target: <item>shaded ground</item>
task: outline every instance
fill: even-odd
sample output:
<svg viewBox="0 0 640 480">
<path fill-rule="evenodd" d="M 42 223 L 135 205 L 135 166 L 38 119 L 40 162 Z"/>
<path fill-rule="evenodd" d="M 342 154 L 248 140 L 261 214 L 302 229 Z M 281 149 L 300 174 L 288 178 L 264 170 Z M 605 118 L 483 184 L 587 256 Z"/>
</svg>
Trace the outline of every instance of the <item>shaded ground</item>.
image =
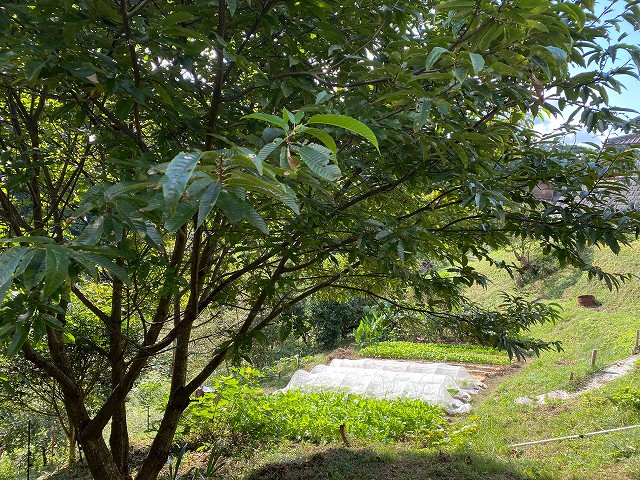
<svg viewBox="0 0 640 480">
<path fill-rule="evenodd" d="M 473 454 L 462 454 L 424 453 L 412 451 L 382 452 L 368 449 L 356 450 L 341 448 L 328 448 L 320 452 L 264 465 L 251 472 L 244 479 L 249 480 L 424 480 L 532 480 L 544 480 L 539 476 L 534 477 L 521 474 L 508 465 L 489 458 Z"/>
</svg>

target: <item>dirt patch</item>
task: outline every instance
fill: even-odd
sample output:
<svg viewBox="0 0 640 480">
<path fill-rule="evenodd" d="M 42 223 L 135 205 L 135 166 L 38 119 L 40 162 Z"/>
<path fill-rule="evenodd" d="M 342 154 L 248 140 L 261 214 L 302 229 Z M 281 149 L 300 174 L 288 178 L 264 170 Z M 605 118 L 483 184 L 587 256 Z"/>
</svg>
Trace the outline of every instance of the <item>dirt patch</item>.
<svg viewBox="0 0 640 480">
<path fill-rule="evenodd" d="M 355 359 L 364 358 L 359 355 L 356 352 L 352 347 L 339 347 L 334 350 L 327 355 L 327 363 L 334 359 Z"/>
<path fill-rule="evenodd" d="M 468 363 L 456 363 L 453 365 L 459 365 L 465 367 L 475 379 L 486 383 L 490 378 L 508 376 L 514 373 L 521 367 L 520 363 L 505 365 L 479 364 Z"/>
</svg>

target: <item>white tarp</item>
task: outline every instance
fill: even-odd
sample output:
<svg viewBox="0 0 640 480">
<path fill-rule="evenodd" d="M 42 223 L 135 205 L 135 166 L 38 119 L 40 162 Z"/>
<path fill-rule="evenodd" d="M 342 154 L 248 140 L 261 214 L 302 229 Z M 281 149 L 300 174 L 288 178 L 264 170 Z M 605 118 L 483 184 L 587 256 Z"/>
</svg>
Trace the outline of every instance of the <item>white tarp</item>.
<svg viewBox="0 0 640 480">
<path fill-rule="evenodd" d="M 474 380 L 465 368 L 441 363 L 433 364 L 388 360 L 366 359 L 357 360 L 335 359 L 328 365 L 317 365 L 309 372 L 302 370 L 296 371 L 284 391 L 295 389 L 305 391 L 329 390 L 347 392 L 369 397 L 390 399 L 399 397 L 422 400 L 433 405 L 442 406 L 451 413 L 467 413 L 470 409 L 470 393 L 475 393 L 482 384 Z"/>
<path fill-rule="evenodd" d="M 362 375 L 379 375 L 388 382 L 408 382 L 443 385 L 450 394 L 458 393 L 460 389 L 452 376 L 430 373 L 404 372 L 385 370 L 380 368 L 368 369 L 344 367 L 340 367 L 331 365 L 317 365 L 311 370 L 310 374 L 323 373 L 341 373 L 355 375 L 355 376 Z"/>
<path fill-rule="evenodd" d="M 333 367 L 361 368 L 366 369 L 380 369 L 389 371 L 447 375 L 453 377 L 457 384 L 463 386 L 467 383 L 473 385 L 476 383 L 472 378 L 468 370 L 462 366 L 457 366 L 440 363 L 424 363 L 405 361 L 374 359 L 359 359 L 355 360 L 349 359 L 333 359 L 329 365 Z"/>
<path fill-rule="evenodd" d="M 329 369 L 313 373 L 302 370 L 296 371 L 284 391 L 292 389 L 306 391 L 330 390 L 347 392 L 369 397 L 391 399 L 400 397 L 421 400 L 431 404 L 449 408 L 457 403 L 443 384 L 427 383 L 420 383 L 409 380 L 403 381 L 390 379 L 381 374 L 364 370 L 355 370 L 351 372 L 335 372 Z"/>
</svg>

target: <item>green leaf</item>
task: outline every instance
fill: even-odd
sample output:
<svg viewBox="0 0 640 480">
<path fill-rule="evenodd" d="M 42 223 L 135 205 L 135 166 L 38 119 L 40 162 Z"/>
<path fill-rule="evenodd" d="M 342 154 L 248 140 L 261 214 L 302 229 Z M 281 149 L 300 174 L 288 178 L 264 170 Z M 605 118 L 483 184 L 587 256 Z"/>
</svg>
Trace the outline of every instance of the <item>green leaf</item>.
<svg viewBox="0 0 640 480">
<path fill-rule="evenodd" d="M 242 201 L 233 195 L 222 189 L 219 194 L 216 204 L 223 212 L 232 223 L 238 222 L 244 218 L 244 210 Z"/>
<path fill-rule="evenodd" d="M 262 164 L 270 154 L 282 144 L 283 140 L 281 139 L 277 139 L 273 142 L 269 143 L 262 147 L 258 154 L 252 157 L 252 161 L 253 161 L 259 174 L 262 175 L 263 173 L 263 168 Z"/>
<path fill-rule="evenodd" d="M 173 106 L 173 102 L 171 97 L 168 93 L 163 86 L 156 82 L 153 82 L 153 87 L 156 92 L 160 97 L 164 103 Z"/>
<path fill-rule="evenodd" d="M 7 357 L 12 358 L 18 353 L 27 339 L 30 328 L 30 324 L 21 322 L 16 325 L 16 328 L 9 346 L 7 349 Z"/>
<path fill-rule="evenodd" d="M 65 281 L 68 274 L 69 258 L 67 250 L 57 245 L 47 245 L 46 249 L 45 268 L 45 280 L 44 297 L 49 298 Z"/>
<path fill-rule="evenodd" d="M 116 117 L 120 120 L 125 120 L 132 108 L 134 103 L 132 99 L 120 99 L 116 104 L 114 108 L 114 113 Z"/>
<path fill-rule="evenodd" d="M 567 54 L 563 49 L 553 46 L 545 46 L 545 49 L 549 51 L 552 55 L 555 61 L 560 64 L 564 63 L 567 59 Z"/>
<path fill-rule="evenodd" d="M 7 394 L 13 396 L 16 394 L 15 390 L 11 385 L 7 378 L 5 377 L 0 377 L 0 384 Z"/>
<path fill-rule="evenodd" d="M 100 216 L 94 220 L 94 222 L 87 225 L 85 227 L 81 233 L 73 242 L 74 244 L 87 245 L 96 245 L 100 239 L 102 235 L 104 221 L 104 217 Z"/>
<path fill-rule="evenodd" d="M 283 342 L 288 338 L 291 332 L 293 327 L 292 322 L 288 321 L 287 321 L 280 323 L 279 334 L 279 339 L 282 343 Z"/>
<path fill-rule="evenodd" d="M 198 209 L 198 203 L 193 200 L 183 200 L 178 205 L 173 215 L 165 221 L 165 227 L 170 232 L 174 232 L 176 231 L 190 220 L 195 214 Z"/>
<path fill-rule="evenodd" d="M 24 69 L 25 71 L 25 76 L 28 81 L 31 81 L 37 79 L 41 71 L 45 67 L 45 62 L 40 60 L 30 60 L 25 63 Z"/>
<path fill-rule="evenodd" d="M 64 325 L 55 317 L 50 315 L 43 315 L 42 318 L 45 324 L 50 327 L 57 330 L 62 330 L 64 329 Z"/>
<path fill-rule="evenodd" d="M 229 193 L 223 190 L 219 194 L 217 202 L 217 205 L 232 223 L 234 223 L 244 219 L 248 221 L 264 233 L 268 235 L 268 229 L 265 221 L 248 203 Z"/>
<path fill-rule="evenodd" d="M 55 242 L 52 238 L 41 236 L 21 236 L 19 237 L 4 238 L 0 239 L 0 243 L 44 243 L 55 244 Z"/>
<path fill-rule="evenodd" d="M 474 8 L 476 4 L 476 0 L 450 0 L 439 4 L 435 8 L 440 11 L 457 10 L 465 9 Z"/>
<path fill-rule="evenodd" d="M 244 205 L 244 210 L 245 218 L 263 233 L 267 236 L 269 233 L 267 225 L 263 218 L 248 204 L 246 202 Z"/>
<path fill-rule="evenodd" d="M 169 212 L 174 212 L 180 199 L 183 194 L 196 166 L 202 154 L 190 153 L 181 152 L 173 158 L 166 168 L 165 177 L 165 181 L 163 185 L 163 193 Z"/>
<path fill-rule="evenodd" d="M 237 0 L 226 0 L 227 5 L 229 9 L 232 18 L 234 16 L 237 8 Z"/>
<path fill-rule="evenodd" d="M 346 116 L 334 114 L 319 114 L 312 117 L 306 122 L 309 124 L 321 124 L 330 125 L 343 128 L 359 135 L 366 139 L 379 151 L 378 141 L 375 135 L 371 129 L 363 123 L 353 118 Z"/>
<path fill-rule="evenodd" d="M 313 136 L 322 142 L 325 146 L 331 150 L 334 155 L 337 155 L 337 146 L 333 138 L 323 130 L 311 127 L 303 130 L 303 134 L 308 134 Z"/>
<path fill-rule="evenodd" d="M 75 337 L 69 332 L 65 331 L 62 333 L 62 337 L 63 343 L 68 344 L 75 344 Z"/>
<path fill-rule="evenodd" d="M 246 118 L 250 118 L 259 120 L 267 122 L 275 125 L 281 128 L 285 131 L 288 131 L 288 123 L 280 117 L 274 115 L 262 113 L 254 113 L 243 117 Z"/>
<path fill-rule="evenodd" d="M 126 271 L 108 258 L 98 253 L 76 250 L 70 250 L 70 256 L 84 266 L 87 263 L 100 266 L 127 285 L 131 286 L 131 281 Z"/>
<path fill-rule="evenodd" d="M 164 26 L 165 27 L 177 24 L 183 22 L 191 20 L 195 17 L 193 14 L 187 11 L 178 11 L 180 12 L 173 13 L 167 16 L 159 22 L 160 26 Z"/>
<path fill-rule="evenodd" d="M 433 67 L 433 66 L 437 61 L 443 53 L 448 52 L 447 49 L 439 46 L 435 46 L 431 51 L 427 57 L 425 61 L 425 67 L 427 70 Z"/>
<path fill-rule="evenodd" d="M 158 250 L 163 251 L 164 244 L 163 239 L 161 234 L 154 224 L 148 220 L 144 221 L 145 229 L 145 234 L 144 238 L 147 243 L 154 248 Z"/>
<path fill-rule="evenodd" d="M 42 317 L 47 317 L 50 315 L 43 314 L 35 317 L 33 320 L 31 328 L 32 328 L 32 337 L 34 342 L 37 343 L 43 338 L 46 332 L 46 325 Z"/>
<path fill-rule="evenodd" d="M 586 19 L 586 15 L 583 9 L 578 5 L 568 2 L 559 2 L 554 9 L 562 11 L 574 20 L 575 20 L 579 28 L 581 28 L 584 26 Z"/>
<path fill-rule="evenodd" d="M 335 95 L 331 94 L 330 94 L 323 90 L 316 95 L 315 104 L 319 105 L 330 99 Z"/>
<path fill-rule="evenodd" d="M 484 58 L 479 54 L 473 53 L 469 53 L 469 57 L 475 74 L 477 75 L 484 67 L 485 63 Z"/>
<path fill-rule="evenodd" d="M 317 150 L 308 146 L 301 146 L 298 151 L 302 160 L 309 168 L 312 171 L 324 179 L 331 181 L 335 181 L 342 175 L 339 167 L 330 163 L 330 158 Z"/>
<path fill-rule="evenodd" d="M 197 227 L 200 227 L 215 205 L 221 190 L 221 185 L 217 182 L 210 185 L 205 191 L 200 200 L 198 210 Z"/>
<path fill-rule="evenodd" d="M 468 166 L 469 161 L 467 153 L 466 153 L 464 148 L 462 147 L 457 143 L 451 143 L 451 145 L 457 156 L 459 157 L 463 164 L 464 168 L 467 168 Z"/>
<path fill-rule="evenodd" d="M 22 258 L 26 254 L 27 250 L 25 247 L 12 247 L 0 256 L 0 286 L 10 282 L 13 275 Z"/>
<path fill-rule="evenodd" d="M 0 304 L 3 302 L 10 289 L 11 285 L 11 281 L 9 281 L 3 284 L 0 284 Z"/>
</svg>

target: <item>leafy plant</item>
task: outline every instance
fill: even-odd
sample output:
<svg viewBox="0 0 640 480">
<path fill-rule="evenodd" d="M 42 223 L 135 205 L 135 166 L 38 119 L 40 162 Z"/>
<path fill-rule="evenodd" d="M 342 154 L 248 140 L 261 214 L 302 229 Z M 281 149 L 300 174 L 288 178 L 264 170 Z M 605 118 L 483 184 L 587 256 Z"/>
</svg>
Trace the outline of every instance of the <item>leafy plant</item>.
<svg viewBox="0 0 640 480">
<path fill-rule="evenodd" d="M 216 382 L 216 392 L 204 395 L 189 407 L 182 422 L 184 434 L 195 440 L 216 436 L 229 439 L 246 446 L 247 442 L 266 442 L 287 439 L 295 441 L 303 440 L 321 443 L 340 442 L 340 425 L 344 424 L 349 437 L 366 440 L 390 442 L 410 439 L 424 446 L 430 446 L 460 441 L 470 428 L 459 429 L 447 423 L 446 417 L 442 409 L 417 400 L 400 399 L 386 400 L 367 398 L 339 392 L 323 392 L 303 393 L 295 390 L 267 395 L 255 388 L 231 381 L 227 378 Z"/>
<path fill-rule="evenodd" d="M 381 303 L 378 305 L 364 308 L 365 315 L 361 320 L 359 325 L 355 332 L 355 339 L 357 344 L 362 347 L 377 342 L 388 340 L 393 333 L 392 330 L 393 325 L 392 318 L 393 313 L 388 303 Z"/>
<path fill-rule="evenodd" d="M 476 363 L 499 364 L 509 364 L 510 360 L 504 353 L 492 348 L 473 345 L 455 345 L 431 343 L 389 342 L 380 342 L 364 348 L 360 350 L 360 355 L 383 358 L 404 359 L 413 359 L 428 360 L 440 362 L 461 362 Z"/>
<path fill-rule="evenodd" d="M 173 456 L 169 456 L 167 460 L 168 474 L 168 480 L 180 480 L 185 479 L 190 472 L 183 474 L 179 473 L 180 466 L 184 457 L 188 445 L 184 444 L 175 458 Z"/>
</svg>

